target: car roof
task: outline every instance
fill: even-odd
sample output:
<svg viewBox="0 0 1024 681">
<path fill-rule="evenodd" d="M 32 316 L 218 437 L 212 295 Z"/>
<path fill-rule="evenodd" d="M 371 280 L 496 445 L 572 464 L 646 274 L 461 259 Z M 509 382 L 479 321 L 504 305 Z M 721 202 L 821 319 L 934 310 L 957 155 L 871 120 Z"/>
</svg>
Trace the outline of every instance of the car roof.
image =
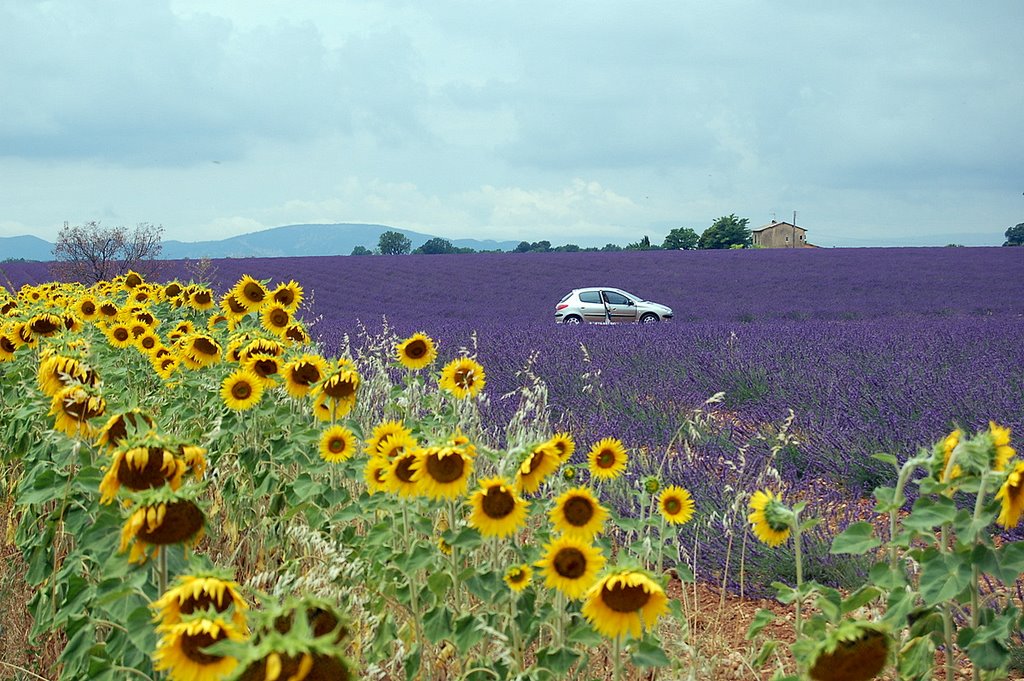
<svg viewBox="0 0 1024 681">
<path fill-rule="evenodd" d="M 596 291 L 605 290 L 617 292 L 625 294 L 632 296 L 634 295 L 622 289 L 616 287 L 606 286 L 595 286 L 591 287 L 585 287 L 573 289 L 574 294 L 575 293 L 587 291 Z"/>
</svg>

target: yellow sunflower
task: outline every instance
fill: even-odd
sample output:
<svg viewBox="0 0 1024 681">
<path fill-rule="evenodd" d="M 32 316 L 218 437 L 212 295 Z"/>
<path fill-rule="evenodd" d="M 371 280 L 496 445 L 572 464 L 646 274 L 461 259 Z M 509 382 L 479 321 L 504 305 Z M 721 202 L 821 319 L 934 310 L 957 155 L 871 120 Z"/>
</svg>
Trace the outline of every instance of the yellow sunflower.
<svg viewBox="0 0 1024 681">
<path fill-rule="evenodd" d="M 996 522 L 1007 529 L 1014 527 L 1018 524 L 1024 512 L 1024 462 L 1017 461 L 994 498 L 1001 501 L 1001 510 Z"/>
<path fill-rule="evenodd" d="M 282 335 L 286 339 L 297 345 L 304 345 L 310 343 L 310 338 L 308 333 L 302 324 L 297 322 L 292 322 L 284 331 Z"/>
<path fill-rule="evenodd" d="M 570 433 L 557 433 L 547 442 L 558 451 L 561 462 L 567 462 L 571 457 L 575 450 L 575 443 Z"/>
<path fill-rule="evenodd" d="M 184 320 L 177 323 L 167 335 L 168 341 L 176 341 L 184 337 L 192 334 L 196 332 L 196 329 L 192 321 Z"/>
<path fill-rule="evenodd" d="M 367 439 L 365 445 L 369 455 L 376 455 L 381 453 L 380 446 L 384 440 L 392 435 L 400 435 L 407 436 L 411 435 L 411 430 L 406 427 L 402 421 L 396 420 L 390 420 L 381 422 L 374 427 L 370 438 Z"/>
<path fill-rule="evenodd" d="M 584 487 L 576 487 L 565 492 L 556 499 L 553 507 L 549 512 L 549 517 L 556 530 L 565 535 L 592 542 L 594 535 L 603 531 L 604 524 L 608 516 L 608 510 L 601 505 L 590 490 Z"/>
<path fill-rule="evenodd" d="M 283 335 L 292 322 L 291 315 L 288 310 L 279 304 L 268 304 L 263 307 L 260 315 L 262 327 L 267 331 L 279 335 Z"/>
<path fill-rule="evenodd" d="M 305 354 L 299 357 L 288 362 L 282 367 L 281 374 L 284 378 L 285 388 L 289 395 L 295 398 L 301 398 L 309 393 L 313 385 L 320 381 L 327 371 L 327 361 L 319 355 Z"/>
<path fill-rule="evenodd" d="M 412 435 L 397 433 L 386 437 L 381 441 L 374 451 L 374 456 L 379 456 L 387 460 L 392 460 L 406 452 L 419 448 L 419 443 Z"/>
<path fill-rule="evenodd" d="M 196 286 L 190 289 L 188 301 L 189 306 L 196 310 L 205 311 L 212 309 L 215 304 L 215 300 L 213 292 L 208 287 Z"/>
<path fill-rule="evenodd" d="M 771 547 L 779 546 L 788 539 L 791 531 L 792 512 L 782 504 L 781 497 L 770 491 L 757 491 L 752 496 L 749 503 L 751 512 L 748 516 L 748 520 L 754 533 L 759 540 Z"/>
<path fill-rule="evenodd" d="M 294 313 L 300 305 L 303 299 L 303 288 L 296 282 L 293 279 L 286 284 L 284 283 L 279 284 L 270 295 L 273 302 L 279 305 L 289 312 Z"/>
<path fill-rule="evenodd" d="M 544 574 L 546 587 L 561 591 L 568 599 L 580 599 L 594 583 L 598 573 L 605 565 L 605 558 L 599 550 L 586 541 L 573 537 L 562 536 L 545 545 L 543 558 L 535 564 Z"/>
<path fill-rule="evenodd" d="M 113 449 L 119 446 L 124 439 L 130 434 L 134 434 L 152 429 L 155 424 L 153 418 L 139 408 L 133 408 L 127 411 L 112 415 L 108 420 L 99 430 L 95 446 Z"/>
<path fill-rule="evenodd" d="M 0 328 L 0 362 L 11 361 L 14 357 L 18 346 L 15 343 L 11 336 L 5 331 Z"/>
<path fill-rule="evenodd" d="M 230 409 L 237 411 L 242 411 L 250 409 L 257 405 L 263 396 L 263 383 L 259 377 L 245 369 L 238 369 L 226 377 L 221 384 L 220 396 L 225 405 Z"/>
<path fill-rule="evenodd" d="M 440 388 L 450 393 L 458 399 L 463 399 L 476 396 L 483 388 L 486 382 L 486 377 L 483 367 L 475 361 L 467 357 L 451 360 L 442 370 L 439 381 Z"/>
<path fill-rule="evenodd" d="M 549 443 L 545 442 L 532 448 L 529 454 L 524 460 L 516 474 L 515 485 L 523 494 L 530 494 L 538 490 L 545 479 L 558 468 L 561 462 L 558 450 Z"/>
<path fill-rule="evenodd" d="M 512 534 L 525 524 L 528 504 L 517 495 L 514 488 L 503 478 L 487 478 L 479 481 L 479 488 L 471 494 L 468 503 L 472 509 L 467 522 L 469 526 L 477 529 L 483 537 L 504 537 Z"/>
<path fill-rule="evenodd" d="M 106 409 L 106 403 L 96 388 L 75 383 L 56 392 L 52 398 L 49 414 L 55 417 L 54 429 L 73 437 L 78 436 L 90 439 L 94 437 L 95 428 L 89 424 L 89 420 L 103 416 Z"/>
<path fill-rule="evenodd" d="M 242 641 L 246 637 L 234 625 L 219 618 L 212 620 L 200 618 L 171 625 L 164 629 L 153 654 L 154 670 L 167 672 L 169 681 L 217 681 L 224 678 L 234 671 L 238 663 L 235 657 L 209 654 L 202 649 L 224 640 Z"/>
<path fill-rule="evenodd" d="M 420 494 L 432 499 L 455 499 L 463 495 L 468 487 L 469 477 L 473 469 L 473 458 L 465 455 L 462 447 L 440 446 L 416 449 L 417 455 L 412 465 L 413 471 L 412 480 L 420 486 Z"/>
<path fill-rule="evenodd" d="M 128 325 L 122 322 L 115 322 L 108 327 L 105 334 L 111 346 L 120 349 L 128 347 L 133 343 L 134 338 Z"/>
<path fill-rule="evenodd" d="M 93 321 L 98 317 L 99 313 L 98 304 L 94 297 L 86 294 L 77 300 L 73 308 L 76 314 L 86 321 Z"/>
<path fill-rule="evenodd" d="M 370 456 L 367 461 L 364 471 L 364 480 L 367 486 L 367 490 L 370 495 L 376 494 L 378 492 L 389 492 L 388 479 L 388 473 L 390 466 L 390 462 L 386 459 L 379 456 Z"/>
<path fill-rule="evenodd" d="M 246 316 L 249 312 L 249 308 L 241 303 L 237 297 L 231 291 L 223 295 L 220 302 L 221 311 L 230 319 L 238 320 Z"/>
<path fill-rule="evenodd" d="M 321 458 L 330 463 L 339 463 L 350 458 L 355 454 L 357 447 L 357 439 L 350 430 L 340 425 L 334 424 L 322 432 L 319 443 L 319 450 Z"/>
<path fill-rule="evenodd" d="M 528 564 L 521 564 L 509 567 L 506 571 L 503 578 L 508 587 L 516 592 L 520 592 L 526 588 L 530 583 L 532 579 L 532 571 Z"/>
<path fill-rule="evenodd" d="M 248 313 L 257 310 L 262 307 L 269 294 L 263 284 L 252 277 L 248 275 L 244 275 L 236 284 L 232 290 L 231 293 L 235 301 L 245 308 Z"/>
<path fill-rule="evenodd" d="M 129 563 L 144 563 L 149 559 L 151 546 L 153 556 L 157 555 L 162 546 L 177 544 L 193 546 L 200 541 L 204 532 L 205 517 L 201 509 L 190 499 L 183 498 L 167 501 L 154 501 L 137 505 L 122 528 L 119 552 L 123 553 L 130 548 Z M 164 487 L 156 491 L 162 491 L 170 488 Z"/>
<path fill-rule="evenodd" d="M 183 615 L 187 617 L 196 613 L 202 613 L 211 609 L 220 615 L 231 609 L 230 623 L 243 633 L 247 629 L 245 612 L 248 608 L 248 604 L 240 593 L 240 588 L 237 582 L 212 575 L 180 575 L 171 587 L 167 589 L 159 599 L 149 605 L 155 612 L 155 618 L 159 623 L 158 630 L 181 623 Z"/>
<path fill-rule="evenodd" d="M 101 504 L 112 503 L 122 485 L 133 491 L 150 489 L 167 484 L 175 489 L 179 486 L 186 467 L 184 460 L 179 459 L 169 450 L 159 446 L 140 446 L 136 447 L 116 449 L 106 473 L 100 484 Z"/>
<path fill-rule="evenodd" d="M 221 346 L 213 337 L 205 333 L 194 333 L 179 340 L 179 356 L 185 365 L 192 369 L 200 369 L 218 363 L 221 358 Z"/>
<path fill-rule="evenodd" d="M 419 484 L 413 477 L 415 470 L 413 466 L 417 458 L 418 450 L 412 450 L 394 459 L 388 463 L 388 468 L 385 479 L 389 492 L 402 497 L 414 497 L 420 494 Z"/>
<path fill-rule="evenodd" d="M 428 336 L 422 333 L 416 333 L 397 345 L 395 349 L 398 361 L 407 368 L 415 370 L 421 369 L 431 364 L 437 355 L 433 340 Z"/>
<path fill-rule="evenodd" d="M 678 486 L 672 485 L 664 488 L 659 495 L 658 500 L 659 511 L 664 519 L 671 524 L 684 524 L 692 518 L 694 510 L 694 502 L 688 490 Z"/>
<path fill-rule="evenodd" d="M 668 611 L 668 599 L 662 587 L 642 572 L 631 570 L 620 570 L 606 575 L 587 592 L 586 601 L 580 610 L 595 629 L 610 640 L 627 635 L 641 639 L 644 630 L 653 630 L 659 617 Z"/>
<path fill-rule="evenodd" d="M 326 378 L 312 389 L 312 393 L 315 397 L 314 413 L 323 420 L 340 418 L 350 412 L 355 405 L 358 390 L 361 380 L 360 375 L 353 368 L 340 368 Z M 322 418 L 325 413 L 328 419 Z"/>
<path fill-rule="evenodd" d="M 243 362 L 242 366 L 260 378 L 263 382 L 265 387 L 271 387 L 275 385 L 280 372 L 280 361 L 277 357 L 262 355 L 254 355 Z"/>
<path fill-rule="evenodd" d="M 88 372 L 78 359 L 58 354 L 50 354 L 40 361 L 37 371 L 37 383 L 41 391 L 51 398 L 61 389 L 77 383 L 93 382 L 88 380 Z"/>
<path fill-rule="evenodd" d="M 1010 445 L 1011 428 L 1000 426 L 995 423 L 990 421 L 989 426 L 989 431 L 992 442 L 993 451 L 991 457 L 991 467 L 993 471 L 1001 472 L 1005 470 L 1006 466 L 1016 452 Z"/>
<path fill-rule="evenodd" d="M 808 669 L 809 678 L 815 681 L 868 681 L 877 677 L 888 664 L 890 657 L 891 637 L 883 627 L 870 622 L 845 618 L 822 638 L 819 638 Z"/>
<path fill-rule="evenodd" d="M 608 480 L 617 478 L 625 471 L 628 459 L 627 451 L 621 441 L 616 438 L 605 438 L 593 445 L 588 454 L 589 469 L 593 478 Z"/>
</svg>

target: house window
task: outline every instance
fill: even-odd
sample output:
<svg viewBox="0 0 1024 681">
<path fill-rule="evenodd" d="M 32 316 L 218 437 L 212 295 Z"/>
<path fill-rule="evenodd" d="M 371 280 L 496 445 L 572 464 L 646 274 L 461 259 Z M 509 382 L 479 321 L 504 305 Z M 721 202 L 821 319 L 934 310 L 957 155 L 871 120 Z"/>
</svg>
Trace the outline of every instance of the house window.
<svg viewBox="0 0 1024 681">
<path fill-rule="evenodd" d="M 785 242 L 789 243 L 789 238 L 787 235 L 785 238 Z"/>
</svg>

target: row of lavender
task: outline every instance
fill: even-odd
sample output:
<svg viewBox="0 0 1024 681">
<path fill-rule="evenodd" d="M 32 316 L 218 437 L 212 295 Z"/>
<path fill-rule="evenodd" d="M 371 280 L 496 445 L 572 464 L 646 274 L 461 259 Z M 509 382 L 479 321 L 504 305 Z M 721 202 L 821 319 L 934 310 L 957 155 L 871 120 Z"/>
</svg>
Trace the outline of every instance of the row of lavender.
<svg viewBox="0 0 1024 681">
<path fill-rule="evenodd" d="M 385 319 L 399 335 L 423 330 L 439 340 L 442 358 L 450 357 L 476 333 L 480 359 L 488 369 L 491 423 L 505 422 L 516 406 L 514 399 L 500 399 L 517 386 L 517 373 L 538 350 L 535 370 L 550 386 L 552 411 L 559 425 L 594 439 L 615 434 L 634 446 L 661 448 L 669 443 L 682 414 L 719 389 L 727 393 L 727 406 L 742 423 L 772 423 L 792 408 L 805 446 L 788 461 L 795 475 L 826 476 L 863 488 L 875 483 L 874 465 L 863 454 L 879 450 L 907 454 L 958 424 L 973 429 L 992 419 L 1024 431 L 1024 248 L 836 250 L 474 255 L 217 260 L 202 273 L 221 289 L 245 274 L 276 280 L 298 279 L 312 300 L 313 331 L 329 354 L 335 352 L 346 334 L 357 344 L 361 328 L 375 334 Z M 569 328 L 553 325 L 553 304 L 572 287 L 601 283 L 618 285 L 674 307 L 676 321 L 651 327 L 626 326 Z M 8 263 L 0 266 L 12 286 L 49 279 L 46 264 Z M 198 263 L 167 262 L 162 277 L 192 278 Z"/>
</svg>

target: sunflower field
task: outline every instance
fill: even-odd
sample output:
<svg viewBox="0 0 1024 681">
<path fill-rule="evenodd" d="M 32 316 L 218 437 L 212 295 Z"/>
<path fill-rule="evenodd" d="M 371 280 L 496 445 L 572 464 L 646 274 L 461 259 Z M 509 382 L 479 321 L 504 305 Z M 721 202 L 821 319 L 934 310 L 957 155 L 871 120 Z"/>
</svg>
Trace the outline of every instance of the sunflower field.
<svg viewBox="0 0 1024 681">
<path fill-rule="evenodd" d="M 1019 577 L 1024 567 L 1024 544 L 1009 533 L 1024 516 L 1024 467 L 1003 424 L 937 434 L 935 443 L 907 456 L 876 455 L 894 486 L 878 485 L 868 506 L 814 499 L 779 475 L 780 462 L 799 440 L 791 413 L 776 422 L 745 423 L 723 406 L 723 393 L 677 414 L 664 447 L 631 447 L 617 433 L 553 429 L 547 384 L 534 372 L 535 356 L 516 372 L 517 385 L 502 396 L 515 406 L 497 424 L 486 397 L 493 374 L 474 341 L 440 355 L 438 341 L 423 331 L 398 334 L 386 325 L 355 342 L 339 337 L 334 355 L 309 330 L 301 284 L 242 276 L 219 294 L 206 282 L 151 282 L 131 273 L 90 287 L 48 282 L 0 290 L 0 435 L 6 544 L 15 547 L 19 570 L 3 579 L 25 586 L 31 649 L 17 661 L 1 660 L 3 678 L 220 680 L 407 679 L 709 678 L 708 657 L 699 637 L 695 573 L 712 575 L 725 588 L 751 589 L 748 579 L 778 576 L 771 587 L 792 625 L 784 641 L 770 636 L 778 610 L 761 610 L 749 629 L 740 678 L 815 679 L 930 678 L 969 663 L 974 678 L 1006 676 L 1021 627 Z M 708 462 L 699 452 L 727 431 L 740 440 L 729 458 Z M 710 472 L 701 489 L 684 486 L 668 472 L 685 465 Z M 703 546 L 715 539 L 728 547 L 711 572 L 703 567 Z"/>
</svg>

